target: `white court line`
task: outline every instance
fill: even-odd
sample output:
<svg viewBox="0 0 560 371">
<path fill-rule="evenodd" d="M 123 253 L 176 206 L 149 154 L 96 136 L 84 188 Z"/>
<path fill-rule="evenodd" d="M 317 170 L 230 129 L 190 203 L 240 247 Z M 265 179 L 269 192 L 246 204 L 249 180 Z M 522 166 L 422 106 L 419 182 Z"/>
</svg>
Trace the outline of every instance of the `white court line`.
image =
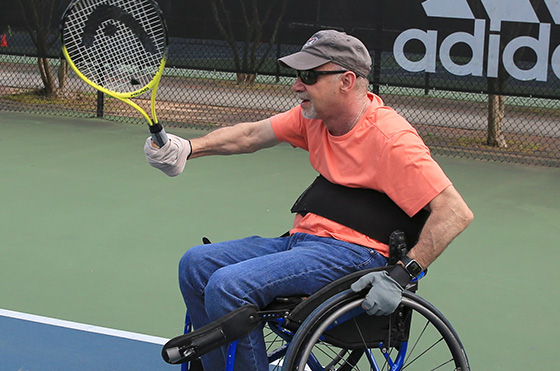
<svg viewBox="0 0 560 371">
<path fill-rule="evenodd" d="M 54 326 L 105 335 L 117 337 L 144 342 L 162 345 L 164 345 L 169 339 L 148 335 L 119 330 L 74 322 L 52 318 L 2 309 L 0 307 L 0 316 L 17 319 Z"/>
</svg>

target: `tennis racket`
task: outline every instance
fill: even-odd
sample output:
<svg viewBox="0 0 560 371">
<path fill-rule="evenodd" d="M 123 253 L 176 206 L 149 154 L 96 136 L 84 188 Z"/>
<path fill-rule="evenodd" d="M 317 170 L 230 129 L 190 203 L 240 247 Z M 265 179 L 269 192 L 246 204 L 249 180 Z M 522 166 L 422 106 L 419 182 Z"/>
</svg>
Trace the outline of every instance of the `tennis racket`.
<svg viewBox="0 0 560 371">
<path fill-rule="evenodd" d="M 139 111 L 148 122 L 153 141 L 161 148 L 169 140 L 162 125 L 158 123 L 155 106 L 157 90 L 165 65 L 167 50 L 167 29 L 161 10 L 154 0 L 73 0 L 64 13 L 60 24 L 62 51 L 70 66 L 79 77 L 91 86 L 104 93 L 128 104 Z M 137 104 L 131 100 L 151 90 L 151 117 Z"/>
</svg>

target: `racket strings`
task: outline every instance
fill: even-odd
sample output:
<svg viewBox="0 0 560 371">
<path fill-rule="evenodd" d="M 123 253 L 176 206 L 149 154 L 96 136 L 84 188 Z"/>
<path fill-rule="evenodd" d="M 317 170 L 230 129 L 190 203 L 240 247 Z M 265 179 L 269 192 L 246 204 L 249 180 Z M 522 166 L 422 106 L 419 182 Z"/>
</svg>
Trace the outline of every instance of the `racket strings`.
<svg viewBox="0 0 560 371">
<path fill-rule="evenodd" d="M 122 1 L 108 0 L 103 2 L 91 0 L 87 0 L 77 4 L 67 16 L 64 27 L 63 35 L 68 54 L 78 69 L 87 79 L 104 88 L 117 92 L 128 93 L 136 91 L 149 84 L 157 74 L 166 49 L 166 35 L 158 10 L 148 1 Z"/>
</svg>

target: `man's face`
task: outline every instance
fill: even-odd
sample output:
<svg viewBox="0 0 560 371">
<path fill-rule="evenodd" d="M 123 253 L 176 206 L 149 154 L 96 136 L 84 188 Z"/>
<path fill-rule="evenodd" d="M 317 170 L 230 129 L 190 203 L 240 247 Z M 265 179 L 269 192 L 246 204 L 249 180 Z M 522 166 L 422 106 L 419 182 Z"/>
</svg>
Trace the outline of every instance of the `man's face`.
<svg viewBox="0 0 560 371">
<path fill-rule="evenodd" d="M 302 113 L 305 118 L 310 119 L 321 119 L 325 120 L 329 115 L 332 110 L 331 102 L 336 96 L 337 83 L 342 73 L 348 72 L 334 66 L 324 65 L 310 71 L 297 71 L 298 78 L 291 88 L 298 96 L 301 100 Z"/>
</svg>

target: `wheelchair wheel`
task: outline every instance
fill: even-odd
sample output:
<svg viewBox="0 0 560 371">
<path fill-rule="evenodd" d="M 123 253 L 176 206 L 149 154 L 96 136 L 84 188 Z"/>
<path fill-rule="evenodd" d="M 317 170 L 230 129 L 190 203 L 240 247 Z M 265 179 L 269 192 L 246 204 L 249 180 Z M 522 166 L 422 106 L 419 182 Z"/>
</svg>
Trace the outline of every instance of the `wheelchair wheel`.
<svg viewBox="0 0 560 371">
<path fill-rule="evenodd" d="M 286 355 L 283 370 L 287 371 L 298 370 L 373 370 L 377 371 L 386 370 L 396 371 L 401 370 L 470 370 L 465 351 L 456 333 L 442 314 L 428 302 L 413 293 L 404 291 L 401 305 L 393 315 L 384 317 L 369 316 L 360 308 L 364 297 L 349 290 L 336 295 L 319 306 L 303 323 L 296 333 Z"/>
</svg>

